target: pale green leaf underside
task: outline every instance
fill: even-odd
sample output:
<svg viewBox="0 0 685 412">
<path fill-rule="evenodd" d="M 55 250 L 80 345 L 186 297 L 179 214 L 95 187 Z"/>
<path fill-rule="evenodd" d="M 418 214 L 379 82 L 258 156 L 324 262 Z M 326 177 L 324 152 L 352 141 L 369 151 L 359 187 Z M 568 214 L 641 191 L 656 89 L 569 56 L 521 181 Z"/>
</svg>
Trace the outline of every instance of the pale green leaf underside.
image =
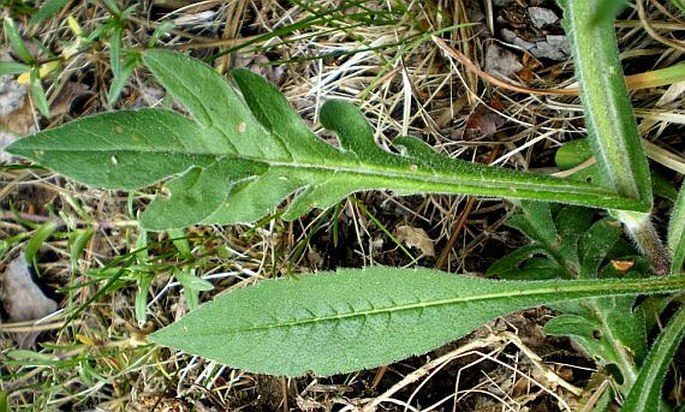
<svg viewBox="0 0 685 412">
<path fill-rule="evenodd" d="M 262 373 L 295 376 L 312 371 L 322 376 L 374 367 L 416 354 L 423 353 L 466 334 L 485 322 L 502 315 L 530 307 L 592 297 L 645 294 L 680 290 L 685 284 L 685 277 L 667 277 L 623 280 L 537 281 L 492 281 L 449 274 L 425 269 L 411 270 L 378 267 L 361 270 L 341 270 L 337 272 L 262 281 L 258 285 L 226 294 L 190 313 L 174 324 L 152 334 L 150 338 L 155 342 L 236 367 Z"/>
<path fill-rule="evenodd" d="M 329 144 L 313 134 L 277 90 L 260 77 L 244 69 L 232 73 L 240 93 L 212 68 L 183 55 L 159 50 L 149 50 L 143 56 L 143 61 L 172 96 L 182 103 L 191 116 L 192 120 L 166 110 L 154 109 L 108 113 L 72 122 L 58 128 L 39 133 L 14 143 L 6 150 L 30 159 L 86 184 L 113 189 L 137 189 L 171 177 L 165 191 L 171 194 L 154 200 L 142 218 L 143 227 L 154 230 L 175 228 L 197 223 L 229 223 L 252 222 L 272 212 L 289 194 L 298 193 L 284 213 L 284 219 L 294 219 L 314 208 L 328 208 L 352 192 L 375 189 L 393 190 L 400 194 L 447 193 L 557 201 L 613 209 L 644 210 L 646 204 L 619 196 L 607 189 L 580 182 L 477 165 L 439 155 L 423 142 L 406 137 L 395 140 L 402 154 L 388 153 L 376 145 L 370 127 L 359 111 L 349 104 L 338 101 L 327 102 L 321 109 L 321 122 L 339 136 L 339 148 Z"/>
</svg>

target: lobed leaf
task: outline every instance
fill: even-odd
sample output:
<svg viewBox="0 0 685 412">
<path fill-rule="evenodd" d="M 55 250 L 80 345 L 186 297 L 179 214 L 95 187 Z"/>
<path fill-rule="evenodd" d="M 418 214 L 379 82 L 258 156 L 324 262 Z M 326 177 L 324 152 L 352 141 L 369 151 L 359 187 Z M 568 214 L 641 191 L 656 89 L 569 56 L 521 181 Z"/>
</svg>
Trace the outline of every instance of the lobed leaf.
<svg viewBox="0 0 685 412">
<path fill-rule="evenodd" d="M 211 139 L 200 133 L 194 122 L 167 110 L 142 109 L 135 111 L 123 111 L 98 115 L 77 120 L 55 129 L 45 131 L 14 143 L 6 149 L 12 153 L 32 159 L 62 174 L 89 185 L 112 189 L 136 189 L 155 183 L 166 177 L 181 173 L 196 165 L 210 164 L 220 155 L 213 152 Z"/>
<path fill-rule="evenodd" d="M 466 194 L 566 202 L 592 206 L 644 210 L 644 202 L 620 196 L 610 190 L 586 183 L 504 169 L 492 168 L 439 155 L 423 142 L 405 137 L 397 140 L 404 153 L 387 152 L 376 145 L 371 128 L 357 108 L 343 101 L 328 101 L 321 109 L 321 122 L 338 135 L 338 147 L 329 144 L 312 133 L 277 89 L 260 77 L 246 70 L 236 70 L 233 75 L 238 91 L 209 66 L 180 54 L 159 50 L 150 50 L 142 53 L 142 60 L 172 96 L 184 105 L 193 120 L 165 110 L 150 109 L 103 114 L 64 125 L 15 142 L 7 150 L 15 154 L 26 157 L 86 184 L 113 189 L 137 189 L 169 178 L 162 196 L 157 198 L 142 217 L 142 225 L 149 230 L 171 229 L 198 223 L 223 224 L 253 222 L 269 214 L 290 194 L 297 194 L 283 214 L 284 219 L 294 219 L 314 208 L 328 208 L 352 192 L 375 189 L 392 190 L 400 194 L 439 193 Z"/>
<path fill-rule="evenodd" d="M 545 324 L 544 330 L 546 334 L 571 337 L 585 349 L 589 355 L 594 356 L 603 367 L 609 364 L 615 364 L 621 373 L 620 386 L 623 392 L 627 392 L 635 381 L 637 374 L 637 366 L 642 360 L 646 353 L 647 335 L 644 311 L 640 308 L 633 309 L 635 298 L 631 296 L 621 296 L 619 297 L 597 297 L 585 300 L 552 305 L 556 310 L 560 310 L 565 313 L 556 317 Z"/>
<path fill-rule="evenodd" d="M 175 323 L 150 335 L 152 341 L 239 368 L 262 373 L 295 376 L 311 371 L 322 376 L 380 366 L 411 355 L 423 353 L 462 336 L 495 317 L 534 306 L 597 297 L 648 294 L 680 290 L 685 284 L 684 276 L 641 279 L 560 281 L 495 281 L 451 275 L 427 269 L 411 270 L 378 267 L 361 270 L 349 270 L 262 281 L 256 286 L 244 288 L 221 296 L 190 313 Z"/>
</svg>

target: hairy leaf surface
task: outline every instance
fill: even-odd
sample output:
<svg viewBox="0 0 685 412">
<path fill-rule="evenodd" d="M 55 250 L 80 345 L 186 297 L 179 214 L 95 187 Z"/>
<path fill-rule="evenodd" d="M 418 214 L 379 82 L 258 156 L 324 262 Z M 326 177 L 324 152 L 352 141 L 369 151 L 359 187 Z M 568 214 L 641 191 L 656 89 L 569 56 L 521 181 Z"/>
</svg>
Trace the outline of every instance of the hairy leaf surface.
<svg viewBox="0 0 685 412">
<path fill-rule="evenodd" d="M 675 354 L 685 334 L 685 307 L 681 307 L 676 313 L 662 332 L 649 353 L 641 370 L 621 410 L 625 412 L 637 412 L 650 410 L 659 411 L 666 411 L 671 409 L 665 407 L 661 394 L 664 379 Z"/>
<path fill-rule="evenodd" d="M 109 113 L 75 121 L 15 142 L 6 150 L 30 159 L 89 185 L 117 189 L 137 189 L 168 178 L 164 196 L 155 199 L 142 218 L 143 227 L 154 230 L 176 228 L 196 223 L 222 223 L 253 222 L 272 212 L 287 196 L 296 193 L 296 197 L 284 212 L 284 219 L 294 219 L 314 208 L 327 208 L 353 192 L 372 189 L 389 189 L 401 194 L 432 193 L 453 193 L 566 202 L 614 209 L 641 210 L 645 207 L 640 201 L 622 197 L 608 189 L 581 182 L 483 166 L 439 155 L 422 141 L 405 137 L 395 140 L 399 153 L 388 152 L 376 145 L 371 128 L 358 109 L 345 102 L 329 101 L 321 109 L 321 123 L 338 135 L 338 146 L 330 145 L 312 133 L 278 90 L 257 75 L 245 70 L 233 72 L 236 88 L 209 66 L 180 54 L 159 50 L 148 50 L 141 59 L 172 96 L 184 106 L 192 119 L 159 108 Z"/>
<path fill-rule="evenodd" d="M 678 198 L 671 213 L 671 216 L 668 233 L 668 246 L 673 254 L 673 257 L 671 269 L 672 273 L 679 273 L 682 271 L 685 260 L 685 185 L 680 190 Z"/>
<path fill-rule="evenodd" d="M 295 376 L 312 371 L 322 376 L 374 367 L 416 354 L 423 353 L 466 334 L 485 322 L 499 316 L 538 305 L 595 297 L 645 294 L 678 290 L 685 285 L 685 277 L 678 277 L 618 280 L 540 281 L 495 281 L 452 275 L 426 269 L 410 270 L 378 267 L 361 270 L 341 270 L 337 272 L 265 281 L 222 296 L 190 313 L 177 322 L 151 335 L 153 341 L 240 368 L 272 374 Z"/>
</svg>

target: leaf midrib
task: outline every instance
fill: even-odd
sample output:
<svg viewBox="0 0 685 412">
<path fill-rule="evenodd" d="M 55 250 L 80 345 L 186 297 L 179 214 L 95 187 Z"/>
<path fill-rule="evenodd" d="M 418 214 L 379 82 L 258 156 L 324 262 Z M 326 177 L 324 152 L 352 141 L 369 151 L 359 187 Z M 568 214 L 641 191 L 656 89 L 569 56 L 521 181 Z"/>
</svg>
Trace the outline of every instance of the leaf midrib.
<svg viewBox="0 0 685 412">
<path fill-rule="evenodd" d="M 348 319 L 411 311 L 420 309 L 433 308 L 449 305 L 454 305 L 507 298 L 529 297 L 557 293 L 574 293 L 581 292 L 597 294 L 598 291 L 613 291 L 613 293 L 601 296 L 603 297 L 627 295 L 638 292 L 646 294 L 651 293 L 675 291 L 685 286 L 685 276 L 666 278 L 652 278 L 649 283 L 642 279 L 638 279 L 628 282 L 622 281 L 620 285 L 615 281 L 610 281 L 600 286 L 595 282 L 563 287 L 553 286 L 530 290 L 517 290 L 515 295 L 510 290 L 475 296 L 457 297 L 426 302 L 418 302 L 396 306 L 365 310 L 333 315 L 324 315 L 320 317 L 303 319 L 284 322 L 265 323 L 249 327 L 245 327 L 228 330 L 224 329 L 214 332 L 203 333 L 204 336 L 216 336 L 228 333 L 235 334 L 256 332 L 282 328 L 290 328 L 315 323 L 321 323 L 334 321 L 338 322 Z M 581 299 L 588 296 L 580 296 L 569 300 Z"/>
<path fill-rule="evenodd" d="M 547 183 L 514 181 L 499 182 L 488 178 L 481 180 L 475 181 L 462 177 L 457 173 L 447 176 L 436 172 L 427 167 L 418 165 L 417 171 L 401 171 L 397 168 L 371 163 L 359 162 L 357 158 L 345 163 L 322 165 L 322 163 L 300 163 L 296 161 L 281 161 L 248 156 L 237 154 L 220 154 L 208 152 L 191 152 L 179 150 L 174 150 L 118 149 L 96 150 L 84 148 L 51 148 L 50 152 L 76 152 L 91 153 L 108 152 L 141 154 L 180 155 L 185 157 L 204 156 L 213 157 L 217 160 L 224 158 L 234 158 L 239 160 L 265 164 L 271 167 L 312 170 L 333 173 L 344 173 L 354 175 L 389 178 L 400 178 L 408 180 L 419 180 L 426 183 L 442 184 L 458 182 L 462 185 L 478 187 L 496 188 L 510 185 L 510 191 L 514 192 L 518 189 L 525 189 L 537 192 L 545 192 L 550 190 L 549 186 L 541 188 Z M 586 185 L 580 185 L 575 182 L 559 179 L 559 185 L 554 185 L 554 189 L 566 188 L 582 194 L 608 196 L 607 200 L 627 200 L 610 191 L 598 186 Z M 351 161 L 355 161 L 357 166 L 364 165 L 363 169 L 350 167 Z M 404 159 L 400 159 L 407 162 L 406 167 L 416 164 Z M 200 167 L 209 165 L 194 165 Z M 540 175 L 540 177 L 546 178 L 548 176 Z"/>
</svg>

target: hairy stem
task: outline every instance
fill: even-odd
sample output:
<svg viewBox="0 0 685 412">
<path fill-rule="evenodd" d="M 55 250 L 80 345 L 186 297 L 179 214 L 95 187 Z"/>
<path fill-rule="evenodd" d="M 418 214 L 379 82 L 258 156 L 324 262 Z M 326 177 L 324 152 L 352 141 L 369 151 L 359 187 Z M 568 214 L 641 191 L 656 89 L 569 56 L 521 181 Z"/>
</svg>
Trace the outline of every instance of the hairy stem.
<svg viewBox="0 0 685 412">
<path fill-rule="evenodd" d="M 641 201 L 650 209 L 652 202 L 651 182 L 647 160 L 642 145 L 623 76 L 612 19 L 595 20 L 595 11 L 598 4 L 597 0 L 590 2 L 558 0 L 564 11 L 564 23 L 571 47 L 577 78 L 581 92 L 581 98 L 585 111 L 586 126 L 597 162 L 604 172 L 605 184 L 624 196 Z M 653 270 L 660 274 L 668 274 L 670 269 L 669 253 L 657 235 L 648 213 L 635 213 L 613 210 L 614 215 L 623 222 L 628 232 L 641 250 L 650 260 Z"/>
</svg>

